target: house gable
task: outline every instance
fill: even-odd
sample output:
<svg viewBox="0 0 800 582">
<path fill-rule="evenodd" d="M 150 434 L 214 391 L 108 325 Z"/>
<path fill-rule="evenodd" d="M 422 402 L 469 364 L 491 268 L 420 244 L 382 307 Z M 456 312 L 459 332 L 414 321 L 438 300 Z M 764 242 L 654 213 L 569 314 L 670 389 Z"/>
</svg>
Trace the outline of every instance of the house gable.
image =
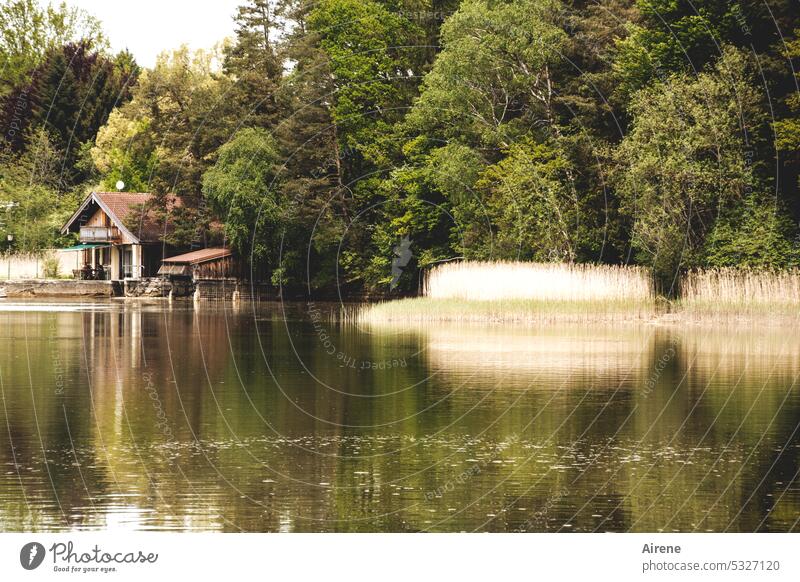
<svg viewBox="0 0 800 582">
<path fill-rule="evenodd" d="M 127 193 L 102 193 L 92 192 L 84 201 L 79 208 L 65 224 L 61 230 L 62 234 L 80 232 L 81 227 L 115 227 L 120 233 L 125 244 L 138 244 L 151 241 L 143 241 L 129 230 L 125 223 L 125 218 L 137 207 L 144 205 L 150 198 L 151 194 Z"/>
</svg>

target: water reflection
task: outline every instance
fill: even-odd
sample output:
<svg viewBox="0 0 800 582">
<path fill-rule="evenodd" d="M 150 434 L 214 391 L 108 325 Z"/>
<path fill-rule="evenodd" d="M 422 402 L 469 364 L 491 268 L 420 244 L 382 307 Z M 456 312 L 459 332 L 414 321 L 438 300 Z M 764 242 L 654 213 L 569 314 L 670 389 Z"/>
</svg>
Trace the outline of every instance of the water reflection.
<svg viewBox="0 0 800 582">
<path fill-rule="evenodd" d="M 241 307 L 238 311 L 175 305 L 111 302 L 40 310 L 37 304 L 5 304 L 0 312 L 0 381 L 4 434 L 0 439 L 0 524 L 4 530 L 153 529 L 236 531 L 723 531 L 790 531 L 798 518 L 798 375 L 800 371 L 800 337 L 784 329 L 714 328 L 679 326 L 550 326 L 534 329 L 437 325 L 410 329 L 382 328 L 359 329 L 309 317 L 305 306 Z"/>
</svg>

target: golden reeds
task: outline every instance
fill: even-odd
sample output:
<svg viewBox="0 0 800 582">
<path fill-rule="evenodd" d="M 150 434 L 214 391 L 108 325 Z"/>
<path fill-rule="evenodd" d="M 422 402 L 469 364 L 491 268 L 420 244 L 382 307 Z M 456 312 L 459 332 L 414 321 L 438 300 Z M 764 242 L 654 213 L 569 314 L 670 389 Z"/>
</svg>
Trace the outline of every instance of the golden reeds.
<svg viewBox="0 0 800 582">
<path fill-rule="evenodd" d="M 356 320 L 367 323 L 398 322 L 431 323 L 441 321 L 464 322 L 512 322 L 533 324 L 553 321 L 592 322 L 632 321 L 655 318 L 659 311 L 650 270 L 639 267 L 575 264 L 500 262 L 462 262 L 437 266 L 427 273 L 423 283 L 424 297 L 369 305 L 358 311 Z M 672 312 L 665 322 L 687 319 L 739 320 L 744 319 L 781 321 L 800 318 L 800 270 L 772 271 L 741 268 L 723 268 L 691 271 L 682 277 L 679 300 L 672 302 L 662 301 Z"/>
<path fill-rule="evenodd" d="M 577 264 L 502 262 L 464 262 L 439 265 L 427 273 L 423 283 L 424 297 L 369 305 L 359 312 L 358 319 L 363 322 L 407 321 L 420 323 L 442 321 L 473 322 L 508 322 L 537 323 L 551 321 L 570 321 L 583 322 L 649 318 L 654 314 L 655 302 L 652 279 L 646 269 L 635 267 Z"/>
<path fill-rule="evenodd" d="M 697 315 L 709 314 L 770 315 L 800 315 L 800 270 L 773 271 L 742 268 L 720 268 L 693 271 L 686 274 L 681 281 L 679 306 L 684 311 Z"/>
<path fill-rule="evenodd" d="M 638 267 L 583 264 L 503 262 L 460 262 L 440 265 L 430 270 L 424 280 L 424 295 L 433 299 L 489 300 L 493 301 L 529 299 L 539 301 L 579 302 L 598 301 L 651 300 L 653 296 L 652 278 L 646 269 Z"/>
</svg>

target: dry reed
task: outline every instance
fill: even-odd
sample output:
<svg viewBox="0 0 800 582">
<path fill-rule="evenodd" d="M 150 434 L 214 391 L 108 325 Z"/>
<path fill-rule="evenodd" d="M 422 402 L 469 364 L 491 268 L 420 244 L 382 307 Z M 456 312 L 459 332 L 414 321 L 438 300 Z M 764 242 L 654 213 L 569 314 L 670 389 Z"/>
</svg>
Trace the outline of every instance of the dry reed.
<svg viewBox="0 0 800 582">
<path fill-rule="evenodd" d="M 424 296 L 434 299 L 454 299 L 490 301 L 527 299 L 539 301 L 577 302 L 598 301 L 652 300 L 654 296 L 652 278 L 646 269 L 639 267 L 581 264 L 502 262 L 461 262 L 440 265 L 430 270 L 424 280 Z"/>
<path fill-rule="evenodd" d="M 678 304 L 680 310 L 695 316 L 712 315 L 761 315 L 778 316 L 789 315 L 796 316 L 800 314 L 800 270 L 773 271 L 737 268 L 722 268 L 692 271 L 685 276 L 681 283 L 681 298 Z"/>
<path fill-rule="evenodd" d="M 381 303 L 365 307 L 358 314 L 359 321 L 372 323 L 395 321 L 424 322 L 446 321 L 467 322 L 503 322 L 536 323 L 551 321 L 566 321 L 587 322 L 651 318 L 656 310 L 652 279 L 644 268 L 598 265 L 550 264 L 510 262 L 465 262 L 440 265 L 428 272 L 423 283 L 425 297 Z"/>
<path fill-rule="evenodd" d="M 431 323 L 439 321 L 468 322 L 509 322 L 533 324 L 553 321 L 594 322 L 633 321 L 653 318 L 664 310 L 658 307 L 651 274 L 646 268 L 597 265 L 463 262 L 440 265 L 428 273 L 423 283 L 424 297 L 369 305 L 358 311 L 356 320 L 367 323 L 398 322 Z M 693 320 L 735 321 L 749 320 L 779 324 L 800 318 L 800 270 L 772 271 L 741 268 L 724 268 L 692 271 L 682 277 L 679 300 L 668 304 L 672 313 L 664 321 Z"/>
</svg>

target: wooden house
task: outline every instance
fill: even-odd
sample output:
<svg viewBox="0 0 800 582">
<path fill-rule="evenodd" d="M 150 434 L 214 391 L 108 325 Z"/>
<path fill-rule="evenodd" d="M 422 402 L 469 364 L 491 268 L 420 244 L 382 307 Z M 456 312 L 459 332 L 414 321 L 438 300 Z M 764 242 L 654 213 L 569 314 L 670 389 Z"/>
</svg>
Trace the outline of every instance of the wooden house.
<svg viewBox="0 0 800 582">
<path fill-rule="evenodd" d="M 96 273 L 102 273 L 103 278 L 114 280 L 135 279 L 152 276 L 156 274 L 166 250 L 162 240 L 165 234 L 165 226 L 157 220 L 145 206 L 152 198 L 152 194 L 120 192 L 92 192 L 62 228 L 62 234 L 77 233 L 81 244 L 72 248 L 83 250 L 83 264 L 89 266 Z M 178 205 L 178 200 L 173 197 L 171 204 Z"/>
</svg>

